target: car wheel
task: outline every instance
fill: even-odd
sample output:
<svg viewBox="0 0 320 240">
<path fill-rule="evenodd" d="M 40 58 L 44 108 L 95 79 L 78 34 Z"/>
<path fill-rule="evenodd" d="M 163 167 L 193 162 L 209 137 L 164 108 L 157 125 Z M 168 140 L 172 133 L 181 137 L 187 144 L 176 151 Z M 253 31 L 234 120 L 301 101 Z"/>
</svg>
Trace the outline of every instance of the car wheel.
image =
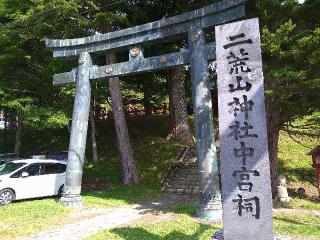
<svg viewBox="0 0 320 240">
<path fill-rule="evenodd" d="M 0 191 L 0 205 L 5 205 L 9 204 L 13 201 L 15 196 L 13 191 L 9 189 L 5 189 Z"/>
<path fill-rule="evenodd" d="M 63 191 L 64 187 L 64 185 L 63 185 L 59 188 L 58 192 L 58 196 L 62 196 Z"/>
</svg>

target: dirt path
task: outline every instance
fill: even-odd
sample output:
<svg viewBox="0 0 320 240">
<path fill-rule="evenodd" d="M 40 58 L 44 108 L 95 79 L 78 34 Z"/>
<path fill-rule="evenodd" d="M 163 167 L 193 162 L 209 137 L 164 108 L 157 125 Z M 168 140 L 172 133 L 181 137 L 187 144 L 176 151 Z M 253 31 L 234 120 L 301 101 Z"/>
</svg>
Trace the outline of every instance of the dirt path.
<svg viewBox="0 0 320 240">
<path fill-rule="evenodd" d="M 294 209 L 280 208 L 276 208 L 278 209 L 274 209 L 273 212 L 276 213 L 294 214 L 298 213 L 320 216 L 320 212 L 319 210 L 315 210 L 299 209 Z"/>
<path fill-rule="evenodd" d="M 136 223 L 142 216 L 168 209 L 171 204 L 181 201 L 181 196 L 171 195 L 166 195 L 158 199 L 140 205 L 140 204 L 131 205 L 123 207 L 106 209 L 88 209 L 82 212 L 77 213 L 71 217 L 75 222 L 62 226 L 60 226 L 52 230 L 40 233 L 30 237 L 18 238 L 21 240 L 77 240 L 85 238 L 99 232 L 104 229 L 109 229 Z"/>
</svg>

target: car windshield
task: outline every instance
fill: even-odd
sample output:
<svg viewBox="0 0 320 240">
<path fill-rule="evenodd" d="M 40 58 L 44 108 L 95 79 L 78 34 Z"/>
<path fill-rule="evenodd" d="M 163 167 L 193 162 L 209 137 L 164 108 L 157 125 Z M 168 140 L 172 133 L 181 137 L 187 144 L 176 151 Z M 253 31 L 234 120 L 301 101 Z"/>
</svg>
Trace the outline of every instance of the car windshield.
<svg viewBox="0 0 320 240">
<path fill-rule="evenodd" d="M 25 163 L 20 163 L 11 162 L 1 165 L 0 166 L 0 176 L 3 175 L 8 174 L 16 170 L 25 165 L 27 164 Z"/>
</svg>

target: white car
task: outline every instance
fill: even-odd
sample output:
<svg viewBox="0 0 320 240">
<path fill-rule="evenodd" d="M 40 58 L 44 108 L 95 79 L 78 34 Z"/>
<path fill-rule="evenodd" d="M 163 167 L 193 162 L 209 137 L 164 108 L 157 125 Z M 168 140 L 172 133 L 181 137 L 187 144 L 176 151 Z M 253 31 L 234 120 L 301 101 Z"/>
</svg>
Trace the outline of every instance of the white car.
<svg viewBox="0 0 320 240">
<path fill-rule="evenodd" d="M 3 165 L 0 165 L 0 205 L 5 205 L 10 203 L 15 200 L 41 197 L 58 195 L 62 193 L 65 180 L 66 162 L 58 160 L 24 159 L 26 160 L 17 160 L 11 161 Z"/>
</svg>

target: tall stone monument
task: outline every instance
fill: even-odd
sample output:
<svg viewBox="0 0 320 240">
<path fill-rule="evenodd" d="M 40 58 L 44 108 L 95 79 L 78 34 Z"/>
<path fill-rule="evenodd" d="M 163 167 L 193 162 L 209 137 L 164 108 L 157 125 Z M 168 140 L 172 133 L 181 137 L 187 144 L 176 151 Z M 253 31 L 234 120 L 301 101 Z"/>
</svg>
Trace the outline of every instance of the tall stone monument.
<svg viewBox="0 0 320 240">
<path fill-rule="evenodd" d="M 218 85 L 219 109 L 219 127 L 221 143 L 221 165 L 224 235 L 224 240 L 273 240 L 272 201 L 266 125 L 264 90 L 260 42 L 259 25 L 258 18 L 215 26 Z"/>
</svg>

